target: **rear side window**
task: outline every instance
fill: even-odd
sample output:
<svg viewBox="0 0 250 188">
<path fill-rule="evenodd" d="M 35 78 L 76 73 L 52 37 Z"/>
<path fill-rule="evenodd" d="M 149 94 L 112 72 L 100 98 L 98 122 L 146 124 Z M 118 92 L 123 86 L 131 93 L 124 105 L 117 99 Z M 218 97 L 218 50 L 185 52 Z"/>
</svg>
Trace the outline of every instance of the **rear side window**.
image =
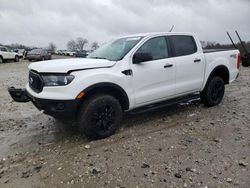
<svg viewBox="0 0 250 188">
<path fill-rule="evenodd" d="M 148 53 L 152 56 L 152 60 L 155 60 L 167 58 L 169 57 L 167 43 L 165 37 L 156 37 L 151 39 L 150 39 L 146 42 L 138 49 L 137 53 Z"/>
<path fill-rule="evenodd" d="M 183 56 L 192 54 L 196 52 L 197 52 L 197 47 L 195 41 L 192 36 L 170 36 L 170 37 L 172 41 L 173 46 L 175 54 L 175 56 Z"/>
</svg>

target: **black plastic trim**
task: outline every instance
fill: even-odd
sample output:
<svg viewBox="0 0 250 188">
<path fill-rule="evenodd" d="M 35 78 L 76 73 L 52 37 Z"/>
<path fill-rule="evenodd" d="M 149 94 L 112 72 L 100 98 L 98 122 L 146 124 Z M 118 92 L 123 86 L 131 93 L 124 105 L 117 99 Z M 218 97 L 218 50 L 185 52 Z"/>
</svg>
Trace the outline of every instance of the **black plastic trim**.
<svg viewBox="0 0 250 188">
<path fill-rule="evenodd" d="M 182 96 L 174 98 L 159 102 L 147 105 L 137 108 L 134 109 L 130 111 L 127 112 L 130 114 L 138 114 L 142 113 L 149 112 L 166 107 L 180 103 L 186 102 L 190 102 L 190 103 L 195 101 L 199 101 L 200 99 L 200 95 L 195 93 L 193 94 L 189 94 Z"/>
<path fill-rule="evenodd" d="M 225 65 L 220 65 L 216 67 L 215 67 L 211 73 L 210 74 L 207 80 L 208 81 L 218 69 L 225 69 L 227 71 L 227 75 L 225 76 L 228 76 L 228 80 L 226 80 L 225 84 L 228 84 L 229 82 L 230 77 L 230 73 L 228 69 Z M 226 75 L 222 75 L 220 76 L 224 76 Z"/>
<path fill-rule="evenodd" d="M 41 110 L 46 114 L 56 118 L 67 119 L 75 119 L 77 114 L 78 107 L 80 103 L 80 101 L 73 99 L 75 100 L 60 100 L 44 99 L 36 98 L 28 94 L 30 98 L 31 100 L 31 101 L 38 110 Z"/>
<path fill-rule="evenodd" d="M 124 100 L 125 104 L 125 110 L 129 109 L 129 99 L 127 94 L 123 88 L 116 84 L 108 82 L 101 82 L 103 83 L 98 83 L 90 86 L 83 90 L 84 93 L 88 94 L 88 92 L 90 92 L 92 90 L 104 87 L 109 87 L 117 90 L 122 93 L 123 97 L 125 101 Z"/>
</svg>

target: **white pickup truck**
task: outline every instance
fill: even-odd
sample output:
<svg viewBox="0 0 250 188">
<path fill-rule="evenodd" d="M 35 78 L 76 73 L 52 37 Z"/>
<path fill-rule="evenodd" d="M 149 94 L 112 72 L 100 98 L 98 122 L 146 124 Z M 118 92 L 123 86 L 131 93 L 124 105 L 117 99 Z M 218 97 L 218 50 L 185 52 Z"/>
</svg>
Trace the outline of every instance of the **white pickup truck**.
<svg viewBox="0 0 250 188">
<path fill-rule="evenodd" d="M 17 62 L 19 61 L 19 57 L 17 53 L 13 52 L 9 49 L 7 47 L 1 46 L 0 47 L 0 64 L 4 62 L 4 61 L 11 60 L 15 60 L 13 61 Z"/>
<path fill-rule="evenodd" d="M 230 83 L 236 79 L 239 73 L 240 61 L 240 55 L 238 50 L 212 51 L 203 51 L 199 40 L 194 34 L 188 33 L 156 33 L 140 34 L 122 37 L 111 42 L 96 50 L 85 59 L 64 59 L 33 63 L 29 65 L 29 82 L 25 89 L 16 89 L 13 87 L 9 88 L 9 93 L 15 101 L 22 102 L 26 102 L 30 101 L 40 110 L 47 114 L 59 119 L 70 118 L 76 121 L 81 131 L 91 138 L 95 139 L 108 137 L 114 133 L 117 129 L 122 120 L 123 112 L 133 111 L 138 112 L 186 100 L 195 95 L 199 94 L 202 102 L 208 106 L 214 106 L 220 103 L 224 95 L 225 85 Z"/>
</svg>

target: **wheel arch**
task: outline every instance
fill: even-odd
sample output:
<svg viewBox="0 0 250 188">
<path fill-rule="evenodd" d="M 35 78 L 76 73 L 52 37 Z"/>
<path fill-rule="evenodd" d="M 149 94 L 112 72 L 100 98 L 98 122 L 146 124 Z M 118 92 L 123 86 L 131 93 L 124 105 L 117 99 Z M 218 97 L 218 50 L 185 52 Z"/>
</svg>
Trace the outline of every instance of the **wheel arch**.
<svg viewBox="0 0 250 188">
<path fill-rule="evenodd" d="M 229 84 L 230 74 L 228 68 L 224 65 L 218 65 L 220 66 L 216 66 L 211 72 L 206 81 L 206 83 L 208 82 L 210 78 L 214 76 L 218 76 L 222 78 L 225 84 Z"/>
<path fill-rule="evenodd" d="M 116 84 L 108 82 L 101 82 L 103 83 L 98 83 L 90 86 L 83 90 L 83 91 L 86 95 L 86 97 L 90 97 L 92 95 L 102 93 L 106 93 L 110 94 L 116 98 L 120 103 L 122 107 L 123 110 L 128 110 L 129 108 L 129 100 L 128 96 L 126 92 L 123 88 Z M 83 101 L 85 98 L 84 96 Z"/>
</svg>

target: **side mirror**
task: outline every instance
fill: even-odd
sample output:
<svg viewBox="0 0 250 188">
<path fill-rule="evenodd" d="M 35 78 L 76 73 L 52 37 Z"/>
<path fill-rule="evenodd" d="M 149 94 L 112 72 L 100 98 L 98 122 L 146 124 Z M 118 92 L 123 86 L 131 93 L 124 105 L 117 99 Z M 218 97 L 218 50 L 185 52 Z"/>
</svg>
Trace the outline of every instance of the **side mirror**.
<svg viewBox="0 0 250 188">
<path fill-rule="evenodd" d="M 151 61 L 152 59 L 152 55 L 149 53 L 135 53 L 133 57 L 133 64 L 138 64 L 142 62 Z"/>
</svg>

